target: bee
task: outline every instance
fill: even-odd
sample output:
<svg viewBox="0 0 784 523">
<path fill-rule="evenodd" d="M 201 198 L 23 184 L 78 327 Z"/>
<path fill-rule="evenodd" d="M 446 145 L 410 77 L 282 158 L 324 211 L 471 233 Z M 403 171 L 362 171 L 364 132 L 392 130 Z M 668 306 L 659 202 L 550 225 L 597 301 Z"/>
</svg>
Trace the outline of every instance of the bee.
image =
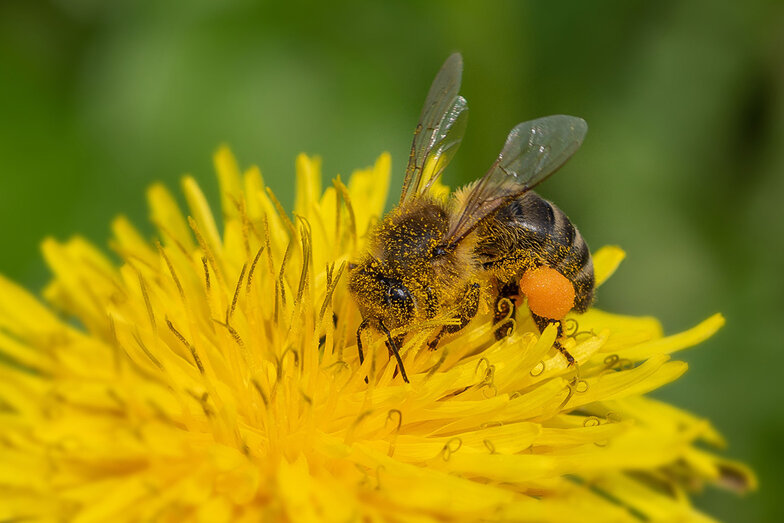
<svg viewBox="0 0 784 523">
<path fill-rule="evenodd" d="M 390 354 L 395 357 L 403 380 L 409 382 L 399 353 L 405 334 L 391 335 L 394 330 L 405 332 L 415 325 L 446 313 L 456 320 L 442 327 L 428 344 L 434 350 L 442 337 L 464 328 L 477 314 L 481 300 L 492 302 L 495 338 L 501 339 L 512 331 L 515 308 L 524 294 L 540 332 L 551 323 L 557 323 L 559 339 L 563 333 L 560 321 L 570 311 L 584 312 L 592 302 L 594 291 L 593 263 L 588 246 L 575 226 L 560 209 L 531 190 L 563 165 L 581 145 L 588 127 L 583 119 L 559 114 L 518 124 L 510 132 L 499 155 L 482 178 L 453 193 L 446 201 L 435 194 L 434 185 L 461 144 L 466 126 L 468 108 L 466 100 L 458 94 L 462 73 L 462 57 L 456 53 L 446 60 L 429 90 L 414 136 L 399 204 L 370 231 L 368 249 L 358 262 L 349 266 L 349 287 L 363 318 L 356 333 L 360 364 L 364 361 L 362 332 L 370 327 L 385 335 Z M 575 359 L 556 342 L 571 366 Z"/>
</svg>

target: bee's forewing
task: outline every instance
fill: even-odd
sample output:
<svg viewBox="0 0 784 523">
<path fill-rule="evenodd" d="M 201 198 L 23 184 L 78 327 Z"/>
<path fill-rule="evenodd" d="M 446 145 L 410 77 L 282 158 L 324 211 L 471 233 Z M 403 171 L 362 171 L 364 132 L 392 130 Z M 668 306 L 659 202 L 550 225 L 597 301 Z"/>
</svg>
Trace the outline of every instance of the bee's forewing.
<svg viewBox="0 0 784 523">
<path fill-rule="evenodd" d="M 459 216 L 453 223 L 443 243 L 454 245 L 461 241 L 484 219 L 512 200 L 534 187 L 563 165 L 580 147 L 587 131 L 587 123 L 580 118 L 563 115 L 554 115 L 518 124 L 512 129 L 500 154 L 484 177 L 473 187 Z"/>
<path fill-rule="evenodd" d="M 401 203 L 428 190 L 432 184 L 440 175 L 459 147 L 464 135 L 467 119 L 467 101 L 458 94 L 460 88 L 462 72 L 462 56 L 457 52 L 448 58 L 437 75 L 429 91 L 415 131 L 400 199 Z"/>
</svg>

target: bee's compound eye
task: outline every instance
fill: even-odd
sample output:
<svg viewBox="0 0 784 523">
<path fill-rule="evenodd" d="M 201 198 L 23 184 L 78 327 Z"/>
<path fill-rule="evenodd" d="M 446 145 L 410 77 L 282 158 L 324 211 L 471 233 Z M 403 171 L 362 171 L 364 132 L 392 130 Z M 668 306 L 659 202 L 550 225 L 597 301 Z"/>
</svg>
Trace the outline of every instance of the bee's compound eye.
<svg viewBox="0 0 784 523">
<path fill-rule="evenodd" d="M 396 304 L 401 305 L 406 303 L 410 301 L 411 299 L 409 292 L 402 286 L 398 285 L 393 285 L 388 288 L 387 293 L 387 300 L 388 304 Z"/>
<path fill-rule="evenodd" d="M 435 246 L 431 252 L 432 257 L 437 258 L 445 255 L 447 251 L 444 247 L 440 246 Z"/>
</svg>

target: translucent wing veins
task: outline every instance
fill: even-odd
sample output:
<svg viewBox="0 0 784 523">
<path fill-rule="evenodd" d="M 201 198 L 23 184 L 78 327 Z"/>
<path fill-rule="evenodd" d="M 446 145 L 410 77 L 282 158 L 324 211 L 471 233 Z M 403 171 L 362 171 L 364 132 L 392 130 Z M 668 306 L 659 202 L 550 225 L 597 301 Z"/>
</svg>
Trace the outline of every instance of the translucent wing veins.
<svg viewBox="0 0 784 523">
<path fill-rule="evenodd" d="M 400 203 L 414 196 L 426 192 L 440 175 L 459 147 L 463 137 L 467 120 L 467 101 L 458 94 L 460 88 L 462 72 L 462 57 L 456 52 L 448 58 L 437 75 L 428 93 L 414 136 L 400 199 Z"/>
<path fill-rule="evenodd" d="M 587 124 L 580 118 L 563 115 L 554 115 L 519 124 L 510 131 L 504 146 L 497 159 L 482 179 L 471 189 L 461 213 L 453 223 L 443 242 L 447 245 L 454 246 L 464 238 L 484 219 L 490 216 L 504 205 L 534 187 L 562 166 L 580 147 L 587 131 Z"/>
</svg>

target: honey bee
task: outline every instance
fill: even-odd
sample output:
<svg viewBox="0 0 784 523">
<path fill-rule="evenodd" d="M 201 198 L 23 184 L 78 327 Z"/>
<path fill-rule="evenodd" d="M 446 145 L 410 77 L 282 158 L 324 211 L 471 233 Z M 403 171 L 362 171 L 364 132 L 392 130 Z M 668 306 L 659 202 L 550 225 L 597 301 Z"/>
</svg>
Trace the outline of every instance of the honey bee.
<svg viewBox="0 0 784 523">
<path fill-rule="evenodd" d="M 559 114 L 518 124 L 510 132 L 500 153 L 484 177 L 453 193 L 446 201 L 434 194 L 434 185 L 459 147 L 465 131 L 468 109 L 466 100 L 458 94 L 462 72 L 462 57 L 455 53 L 446 60 L 430 88 L 414 136 L 399 204 L 370 231 L 368 250 L 358 262 L 349 266 L 349 286 L 363 318 L 357 332 L 359 359 L 363 363 L 362 332 L 371 327 L 384 334 L 390 354 L 395 357 L 402 379 L 409 382 L 399 352 L 405 333 L 393 337 L 391 331 L 401 328 L 404 333 L 411 327 L 445 313 L 454 315 L 454 321 L 442 327 L 428 344 L 434 350 L 442 337 L 465 327 L 477 313 L 481 301 L 492 302 L 496 339 L 510 334 L 518 297 L 525 295 L 540 332 L 550 323 L 557 323 L 561 337 L 561 321 L 569 310 L 584 312 L 593 300 L 594 282 L 592 256 L 581 234 L 560 209 L 531 190 L 565 163 L 581 145 L 588 127 L 583 119 Z M 570 353 L 556 343 L 570 365 L 575 363 Z"/>
</svg>

